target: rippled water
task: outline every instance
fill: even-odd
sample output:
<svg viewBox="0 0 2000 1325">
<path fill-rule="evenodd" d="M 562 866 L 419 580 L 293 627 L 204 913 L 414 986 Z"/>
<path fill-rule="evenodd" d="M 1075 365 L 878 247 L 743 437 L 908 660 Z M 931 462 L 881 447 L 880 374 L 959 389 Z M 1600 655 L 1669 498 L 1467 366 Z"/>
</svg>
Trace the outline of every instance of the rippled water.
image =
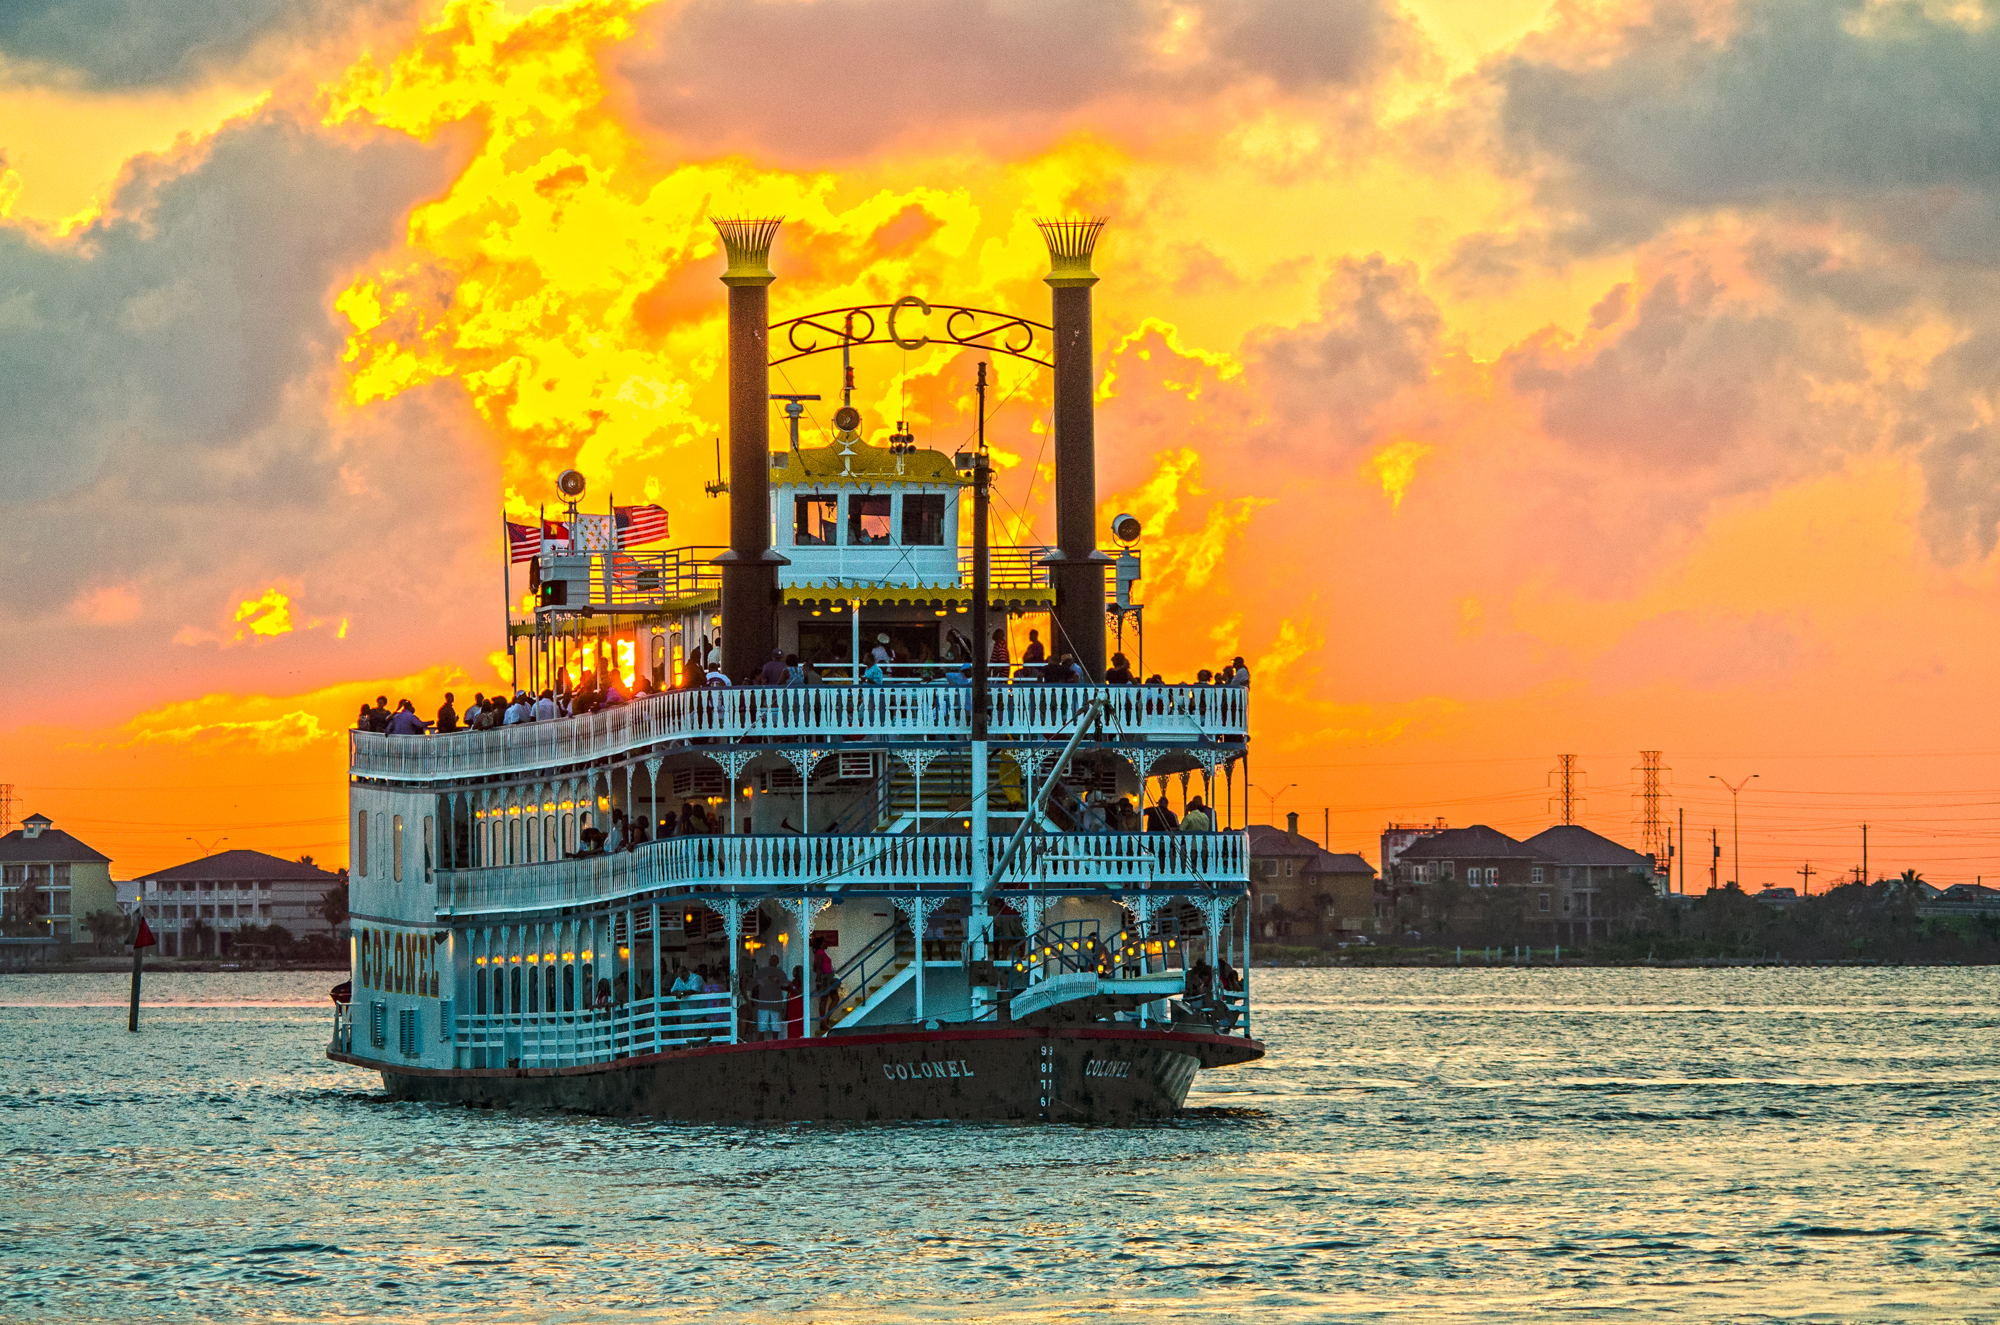
<svg viewBox="0 0 2000 1325">
<path fill-rule="evenodd" d="M 323 1060 L 326 976 L 154 976 L 142 1034 L 127 1035 L 118 977 L 0 976 L 0 1315 L 10 1319 L 690 1320 L 1005 1321 L 1492 1319 L 1532 1316 L 1792 1320 L 2000 1320 L 2000 971 L 1258 971 L 1264 1063 L 1202 1076 L 1185 1120 L 1127 1130 L 949 1125 L 693 1127 L 388 1104 L 373 1077 Z"/>
</svg>

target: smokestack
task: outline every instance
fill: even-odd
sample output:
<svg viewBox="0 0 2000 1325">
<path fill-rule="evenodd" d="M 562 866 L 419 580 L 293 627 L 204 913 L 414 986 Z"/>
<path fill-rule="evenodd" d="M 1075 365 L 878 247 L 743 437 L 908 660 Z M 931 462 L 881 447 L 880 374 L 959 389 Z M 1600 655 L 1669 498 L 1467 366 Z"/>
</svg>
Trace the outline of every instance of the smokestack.
<svg viewBox="0 0 2000 1325">
<path fill-rule="evenodd" d="M 729 287 L 729 465 L 730 549 L 715 560 L 722 567 L 722 668 L 739 680 L 768 660 L 776 644 L 777 568 L 788 561 L 771 550 L 769 520 L 768 285 L 776 279 L 767 261 L 781 219 L 712 218 L 725 247 L 729 266 L 720 279 Z"/>
<path fill-rule="evenodd" d="M 1092 361 L 1092 286 L 1099 280 L 1091 268 L 1091 255 L 1105 221 L 1101 219 L 1036 222 L 1050 251 L 1051 271 L 1045 279 L 1052 290 L 1054 341 L 1054 433 L 1057 547 L 1047 559 L 1056 596 L 1057 648 L 1071 652 L 1092 681 L 1101 681 L 1105 670 L 1105 569 L 1110 559 L 1095 547 L 1094 377 Z"/>
<path fill-rule="evenodd" d="M 1299 816 L 1297 812 L 1287 812 L 1287 831 L 1292 835 L 1296 836 L 1298 833 Z"/>
</svg>

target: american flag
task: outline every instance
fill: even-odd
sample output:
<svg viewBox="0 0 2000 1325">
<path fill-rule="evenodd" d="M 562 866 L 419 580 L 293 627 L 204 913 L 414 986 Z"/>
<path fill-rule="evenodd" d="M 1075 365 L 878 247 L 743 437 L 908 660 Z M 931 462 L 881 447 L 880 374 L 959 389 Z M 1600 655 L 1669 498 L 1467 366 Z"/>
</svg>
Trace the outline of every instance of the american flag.
<svg viewBox="0 0 2000 1325">
<path fill-rule="evenodd" d="M 509 546 L 509 559 L 512 564 L 533 560 L 540 550 L 542 534 L 536 525 L 504 522 Z"/>
<path fill-rule="evenodd" d="M 626 547 L 662 540 L 669 536 L 667 512 L 656 504 L 616 507 L 619 546 Z"/>
</svg>

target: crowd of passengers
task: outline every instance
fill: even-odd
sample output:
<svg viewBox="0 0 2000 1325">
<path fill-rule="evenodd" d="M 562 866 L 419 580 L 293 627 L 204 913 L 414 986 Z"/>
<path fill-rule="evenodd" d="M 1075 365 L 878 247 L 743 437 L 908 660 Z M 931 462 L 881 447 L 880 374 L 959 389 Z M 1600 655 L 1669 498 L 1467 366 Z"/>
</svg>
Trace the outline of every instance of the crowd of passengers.
<svg viewBox="0 0 2000 1325">
<path fill-rule="evenodd" d="M 361 705 L 355 730 L 393 735 L 420 735 L 496 728 L 587 714 L 624 705 L 656 693 L 643 673 L 636 675 L 629 691 L 621 689 L 615 676 L 602 683 L 587 671 L 575 688 L 544 689 L 538 694 L 517 688 L 512 695 L 478 693 L 462 715 L 456 707 L 455 693 L 447 692 L 434 721 L 421 718 L 411 700 L 401 699 L 392 710 L 386 695 Z M 914 679 L 920 683 L 971 686 L 973 666 L 970 647 L 963 636 L 952 630 L 943 664 L 929 657 L 911 659 L 884 633 L 865 655 L 860 684 L 887 685 L 891 668 L 914 669 L 913 679 L 898 671 L 897 680 Z M 1018 668 L 1010 664 L 1004 630 L 995 629 L 987 666 L 990 676 L 1003 683 L 1086 684 L 1088 679 L 1068 652 L 1049 659 L 1037 631 L 1033 631 Z M 825 684 L 820 668 L 795 654 L 774 649 L 771 659 L 756 673 L 740 679 L 744 686 L 797 687 Z M 718 649 L 705 637 L 685 670 L 680 689 L 725 688 L 739 685 L 721 669 Z M 1201 669 L 1189 685 L 1249 688 L 1251 672 L 1240 655 L 1216 670 Z M 1125 654 L 1115 653 L 1102 683 L 1115 686 L 1139 685 Z M 1168 683 L 1157 672 L 1142 684 L 1161 687 Z"/>
</svg>

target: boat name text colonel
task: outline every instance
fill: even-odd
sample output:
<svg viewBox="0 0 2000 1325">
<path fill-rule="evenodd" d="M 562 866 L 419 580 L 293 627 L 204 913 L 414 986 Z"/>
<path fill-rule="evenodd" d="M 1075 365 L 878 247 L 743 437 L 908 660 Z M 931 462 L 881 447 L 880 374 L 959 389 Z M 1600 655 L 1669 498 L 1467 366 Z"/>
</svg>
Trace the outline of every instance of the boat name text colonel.
<svg viewBox="0 0 2000 1325">
<path fill-rule="evenodd" d="M 886 1078 L 892 1080 L 970 1078 L 976 1075 L 964 1059 L 934 1062 L 927 1060 L 916 1063 L 886 1063 L 881 1066 Z"/>
</svg>

